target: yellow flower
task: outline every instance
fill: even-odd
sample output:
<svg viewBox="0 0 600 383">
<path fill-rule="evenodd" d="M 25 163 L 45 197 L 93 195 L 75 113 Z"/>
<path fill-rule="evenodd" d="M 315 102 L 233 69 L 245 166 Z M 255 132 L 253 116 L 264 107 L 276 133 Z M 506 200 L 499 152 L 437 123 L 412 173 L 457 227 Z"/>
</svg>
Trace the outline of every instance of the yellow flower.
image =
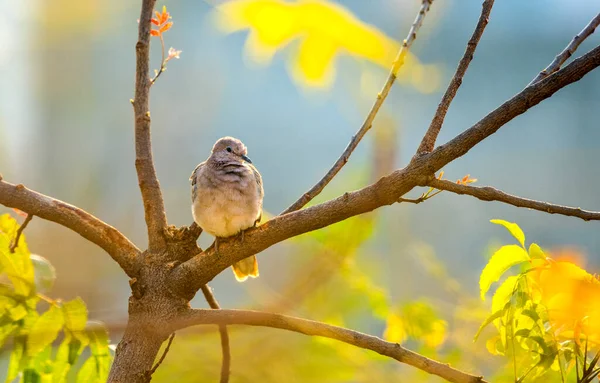
<svg viewBox="0 0 600 383">
<path fill-rule="evenodd" d="M 301 0 L 294 2 L 279 0 L 231 0 L 217 7 L 214 15 L 218 25 L 226 34 L 246 29 L 250 30 L 245 47 L 246 54 L 255 62 L 268 65 L 278 49 L 282 49 L 295 39 L 300 40 L 293 51 L 289 69 L 294 80 L 301 85 L 320 87 L 330 86 L 335 76 L 334 62 L 337 55 L 343 53 L 369 61 L 385 68 L 390 68 L 399 48 L 399 44 L 374 27 L 364 23 L 343 7 L 325 0 Z M 405 62 L 416 65 L 421 65 L 410 53 Z"/>
</svg>

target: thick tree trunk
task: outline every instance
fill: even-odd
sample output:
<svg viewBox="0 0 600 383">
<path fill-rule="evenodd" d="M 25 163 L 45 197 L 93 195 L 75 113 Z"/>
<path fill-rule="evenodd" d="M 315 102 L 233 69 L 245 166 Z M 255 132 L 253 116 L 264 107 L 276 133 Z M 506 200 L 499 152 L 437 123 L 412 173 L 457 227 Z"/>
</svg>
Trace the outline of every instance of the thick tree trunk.
<svg viewBox="0 0 600 383">
<path fill-rule="evenodd" d="M 149 329 L 145 329 L 143 324 L 138 321 L 130 319 L 127 326 L 125 333 L 117 348 L 115 357 L 108 380 L 109 383 L 148 383 L 151 379 L 151 371 L 158 352 L 165 337 L 158 334 Z"/>
<path fill-rule="evenodd" d="M 165 260 L 170 254 L 182 254 L 181 248 L 171 248 L 172 252 L 167 252 L 157 255 L 143 253 L 144 265 L 141 269 L 140 276 L 131 280 L 132 295 L 129 300 L 129 320 L 123 337 L 118 345 L 115 357 L 108 380 L 109 383 L 145 383 L 150 382 L 154 363 L 162 343 L 166 340 L 172 331 L 172 325 L 181 312 L 189 310 L 189 299 L 171 294 L 168 283 L 171 266 L 165 264 Z"/>
</svg>

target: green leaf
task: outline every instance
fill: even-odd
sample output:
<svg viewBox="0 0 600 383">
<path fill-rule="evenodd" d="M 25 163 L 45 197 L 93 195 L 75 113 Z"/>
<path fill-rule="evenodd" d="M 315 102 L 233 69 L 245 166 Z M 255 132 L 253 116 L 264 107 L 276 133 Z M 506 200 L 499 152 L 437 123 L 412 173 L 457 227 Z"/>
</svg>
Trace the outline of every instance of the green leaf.
<svg viewBox="0 0 600 383">
<path fill-rule="evenodd" d="M 23 383 L 41 383 L 42 379 L 40 373 L 34 369 L 30 368 L 26 368 L 24 371 L 23 376 Z"/>
<path fill-rule="evenodd" d="M 62 311 L 59 307 L 52 305 L 49 310 L 42 314 L 32 327 L 30 331 L 27 343 L 27 351 L 28 355 L 34 355 L 41 351 L 53 342 L 56 338 L 64 323 L 64 319 Z"/>
<path fill-rule="evenodd" d="M 9 316 L 13 321 L 17 321 L 24 318 L 27 314 L 27 310 L 25 306 L 22 304 L 18 304 L 7 310 L 9 311 L 8 312 Z"/>
<path fill-rule="evenodd" d="M 501 318 L 504 314 L 506 309 L 502 309 L 495 312 L 488 317 L 480 326 L 475 336 L 474 337 L 473 341 L 476 342 L 484 328 L 497 319 Z"/>
<path fill-rule="evenodd" d="M 11 243 L 15 236 L 18 225 L 17 221 L 6 213 L 5 215 L 0 216 L 0 270 L 6 274 L 15 288 L 15 293 L 24 296 L 29 296 L 34 286 L 34 273 L 30 258 L 30 254 L 23 236 L 22 236 L 18 247 L 15 249 L 15 253 L 10 253 L 8 250 Z"/>
<path fill-rule="evenodd" d="M 44 292 L 49 292 L 52 288 L 56 279 L 56 271 L 52 264 L 45 258 L 36 254 L 31 254 L 30 257 L 35 273 L 35 283 L 39 291 Z"/>
<path fill-rule="evenodd" d="M 488 291 L 492 283 L 497 282 L 505 272 L 513 266 L 530 260 L 526 251 L 522 248 L 516 245 L 508 245 L 502 247 L 497 251 L 492 256 L 482 272 L 480 278 L 480 283 L 481 299 L 485 301 L 485 295 Z"/>
<path fill-rule="evenodd" d="M 107 380 L 112 358 L 108 346 L 109 342 L 108 333 L 105 326 L 101 322 L 91 321 L 87 324 L 86 332 L 90 342 L 89 344 L 91 353 L 90 357 L 84 364 L 80 370 L 77 377 L 77 383 L 103 383 Z"/>
<path fill-rule="evenodd" d="M 80 355 L 87 344 L 87 341 L 82 342 L 80 338 L 88 339 L 84 334 L 80 334 L 77 338 L 72 336 L 69 332 L 67 332 L 63 341 L 58 349 L 54 363 L 52 379 L 52 383 L 65 383 L 67 375 L 72 366 L 76 363 Z"/>
<path fill-rule="evenodd" d="M 546 256 L 540 246 L 535 243 L 532 243 L 529 248 L 529 254 L 530 258 L 535 259 L 546 259 Z"/>
<path fill-rule="evenodd" d="M 513 223 L 503 220 L 498 219 L 494 219 L 489 222 L 496 224 L 504 226 L 510 233 L 514 238 L 516 238 L 523 248 L 525 247 L 525 236 L 523 232 L 519 226 L 517 224 Z"/>
<path fill-rule="evenodd" d="M 88 335 L 90 343 L 89 344 L 92 355 L 96 356 L 101 355 L 109 355 L 108 345 L 109 343 L 108 332 L 104 324 L 100 322 L 95 321 L 88 322 L 86 331 Z"/>
<path fill-rule="evenodd" d="M 26 338 L 22 336 L 14 337 L 13 348 L 10 356 L 10 360 L 8 368 L 7 375 L 5 382 L 8 383 L 12 382 L 17 376 L 21 368 L 23 357 L 24 359 L 24 353 Z"/>
<path fill-rule="evenodd" d="M 79 332 L 84 330 L 86 326 L 88 313 L 87 308 L 83 300 L 79 296 L 73 300 L 66 302 L 62 305 L 62 309 L 64 316 L 64 320 L 66 329 L 72 332 Z"/>
<path fill-rule="evenodd" d="M 0 347 L 4 345 L 4 343 L 9 336 L 12 335 L 13 331 L 17 328 L 17 324 L 13 322 L 8 322 L 3 324 L 0 328 Z"/>
<path fill-rule="evenodd" d="M 19 225 L 18 221 L 9 214 L 5 214 L 0 216 L 0 235 L 4 235 L 11 241 L 15 238 L 16 232 L 20 225 Z M 25 253 L 29 254 L 25 233 L 23 232 L 20 237 L 18 248 Z M 8 250 L 8 245 L 5 249 Z"/>
<path fill-rule="evenodd" d="M 44 378 L 49 377 L 52 370 L 52 359 L 51 357 L 53 348 L 49 344 L 46 348 L 30 359 L 28 365 L 24 371 L 24 379 L 26 379 L 26 374 L 30 374 L 28 380 L 33 383 L 49 380 Z"/>
</svg>

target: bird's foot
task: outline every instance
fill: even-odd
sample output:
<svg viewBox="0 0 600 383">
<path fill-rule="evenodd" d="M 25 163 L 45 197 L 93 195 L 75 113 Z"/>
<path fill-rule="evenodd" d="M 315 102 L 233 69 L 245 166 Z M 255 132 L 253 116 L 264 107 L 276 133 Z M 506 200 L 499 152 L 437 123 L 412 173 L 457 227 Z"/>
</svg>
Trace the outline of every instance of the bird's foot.
<svg viewBox="0 0 600 383">
<path fill-rule="evenodd" d="M 219 237 L 215 237 L 214 245 L 215 253 L 216 254 L 220 253 L 219 252 L 218 245 L 219 241 Z"/>
</svg>

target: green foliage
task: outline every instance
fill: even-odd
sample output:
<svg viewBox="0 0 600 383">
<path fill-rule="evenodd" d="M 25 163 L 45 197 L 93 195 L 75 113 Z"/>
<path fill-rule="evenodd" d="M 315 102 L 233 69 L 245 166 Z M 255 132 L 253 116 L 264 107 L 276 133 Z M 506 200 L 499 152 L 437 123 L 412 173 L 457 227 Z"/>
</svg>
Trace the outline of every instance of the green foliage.
<svg viewBox="0 0 600 383">
<path fill-rule="evenodd" d="M 485 328 L 493 322 L 498 333 L 489 337 L 486 343 L 487 350 L 492 354 L 507 356 L 513 365 L 513 379 L 497 377 L 499 381 L 509 380 L 517 382 L 551 381 L 569 381 L 588 382 L 600 372 L 600 368 L 596 366 L 598 360 L 588 356 L 593 347 L 598 348 L 597 335 L 589 332 L 584 334 L 586 327 L 581 324 L 589 320 L 587 316 L 574 321 L 565 318 L 573 318 L 572 311 L 581 312 L 585 315 L 585 308 L 577 308 L 579 296 L 569 297 L 564 295 L 572 286 L 567 271 L 576 276 L 575 283 L 579 288 L 585 284 L 595 287 L 600 281 L 573 264 L 560 264 L 553 260 L 535 243 L 530 245 L 528 253 L 525 249 L 525 236 L 518 225 L 500 220 L 492 220 L 492 222 L 504 226 L 519 241 L 520 245 L 505 245 L 495 252 L 482 272 L 480 280 L 481 298 L 485 299 L 485 294 L 493 283 L 501 279 L 513 265 L 523 264 L 519 274 L 507 277 L 496 290 L 492 298 L 491 313 L 483 322 L 475 336 L 476 341 L 483 333 Z M 552 304 L 552 311 L 546 306 Z"/>
<path fill-rule="evenodd" d="M 106 382 L 111 361 L 108 345 L 108 335 L 104 326 L 98 323 L 89 324 L 86 305 L 80 297 L 66 302 L 51 299 L 42 294 L 50 291 L 56 277 L 55 270 L 45 258 L 30 253 L 24 235 L 21 235 L 18 245 L 14 253 L 10 253 L 10 244 L 14 240 L 18 224 L 14 218 L 7 214 L 0 216 L 0 275 L 4 275 L 9 283 L 0 283 L 0 345 L 10 344 L 12 348 L 5 382 L 10 383 L 17 380 L 24 383 L 61 383 L 66 382 L 70 370 L 78 361 L 84 349 L 88 347 L 91 355 L 84 363 L 78 375 L 78 382 Z M 52 347 L 62 333 L 62 341 L 57 348 Z M 45 306 L 46 310 L 39 310 Z"/>
</svg>

